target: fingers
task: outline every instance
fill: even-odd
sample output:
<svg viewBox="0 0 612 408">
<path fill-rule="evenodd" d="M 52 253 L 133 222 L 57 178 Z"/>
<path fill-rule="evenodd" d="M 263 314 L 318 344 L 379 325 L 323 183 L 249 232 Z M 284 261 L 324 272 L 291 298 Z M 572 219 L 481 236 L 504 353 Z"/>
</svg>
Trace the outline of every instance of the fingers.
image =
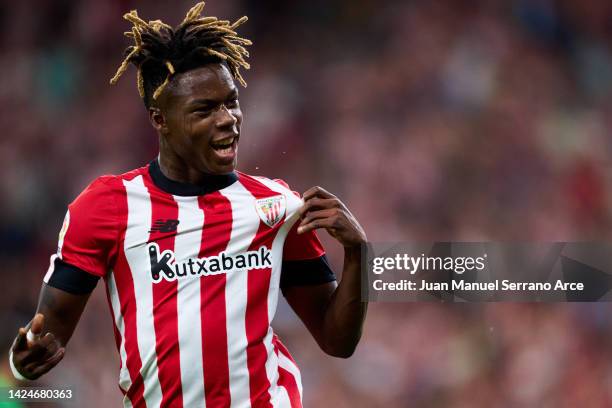
<svg viewBox="0 0 612 408">
<path fill-rule="evenodd" d="M 304 204 L 299 211 L 302 220 L 297 229 L 297 234 L 302 234 L 320 228 L 325 228 L 330 235 L 338 241 L 346 248 L 355 247 L 367 241 L 367 238 L 363 229 L 355 218 L 344 204 L 335 196 L 317 185 L 305 192 L 303 196 Z"/>
<path fill-rule="evenodd" d="M 334 208 L 339 208 L 339 201 L 335 198 L 326 199 L 316 198 L 311 198 L 306 200 L 303 206 L 299 209 L 300 217 L 304 217 L 309 211 L 325 209 Z"/>
<path fill-rule="evenodd" d="M 14 352 L 22 351 L 27 349 L 28 344 L 27 343 L 26 334 L 27 336 L 27 331 L 25 328 L 21 328 L 18 330 L 18 334 L 14 342 L 13 349 Z"/>
<path fill-rule="evenodd" d="M 22 365 L 26 365 L 31 362 L 34 362 L 46 359 L 55 354 L 60 347 L 60 344 L 52 333 L 48 333 L 41 338 L 37 339 L 29 344 L 29 349 L 27 354 L 21 360 Z"/>
<path fill-rule="evenodd" d="M 304 194 L 304 205 L 299 209 L 300 217 L 303 219 L 297 229 L 298 235 L 308 231 L 319 228 L 327 228 L 332 227 L 336 220 L 339 212 L 343 210 L 344 206 L 338 198 L 321 187 L 317 186 L 307 190 Z M 331 219 L 331 221 L 323 221 L 327 219 Z"/>
<path fill-rule="evenodd" d="M 45 350 L 46 353 L 54 354 L 59 347 L 59 343 L 55 337 L 52 333 L 48 333 L 37 342 L 32 348 L 33 351 L 38 349 Z"/>
<path fill-rule="evenodd" d="M 44 363 L 44 364 L 33 370 L 32 374 L 37 377 L 41 376 L 50 370 L 62 360 L 65 354 L 65 349 L 61 347 L 58 352 Z"/>
<path fill-rule="evenodd" d="M 43 361 L 38 361 L 32 362 L 24 366 L 23 371 L 26 376 L 31 379 L 36 379 L 50 370 L 62 360 L 65 354 L 65 348 L 61 347 L 52 355 Z"/>
<path fill-rule="evenodd" d="M 336 215 L 336 209 L 325 209 L 323 210 L 313 211 L 309 211 L 303 218 L 298 227 L 298 233 L 301 233 L 301 227 L 307 225 L 314 220 L 321 219 L 329 217 L 332 217 Z"/>
<path fill-rule="evenodd" d="M 303 195 L 304 202 L 305 201 L 311 199 L 309 198 L 318 197 L 326 199 L 335 198 L 337 197 L 335 196 L 321 187 L 317 186 L 315 186 L 306 191 Z"/>
<path fill-rule="evenodd" d="M 37 313 L 28 326 L 31 329 L 23 328 L 19 329 L 13 347 L 13 361 L 18 371 L 28 379 L 36 379 L 51 369 L 63 358 L 65 351 L 60 342 L 53 333 L 46 333 L 43 337 L 44 323 L 45 318 L 43 314 Z"/>
<path fill-rule="evenodd" d="M 29 362 L 23 365 L 24 369 L 27 373 L 31 373 L 39 367 L 46 364 L 50 362 L 53 363 L 62 359 L 66 349 L 62 347 L 57 349 L 54 353 L 44 358 Z"/>
<path fill-rule="evenodd" d="M 353 248 L 367 241 L 365 233 L 356 219 L 340 199 L 322 188 L 317 186 L 310 189 L 304 193 L 304 204 L 299 211 L 302 220 L 297 229 L 297 234 L 302 234 L 320 228 L 325 228 L 330 235 L 338 241 L 346 248 Z"/>
<path fill-rule="evenodd" d="M 319 218 L 312 221 L 307 224 L 299 226 L 297 230 L 298 234 L 302 234 L 315 229 L 324 228 L 334 228 L 336 221 L 336 217 L 327 217 L 325 218 Z"/>
</svg>

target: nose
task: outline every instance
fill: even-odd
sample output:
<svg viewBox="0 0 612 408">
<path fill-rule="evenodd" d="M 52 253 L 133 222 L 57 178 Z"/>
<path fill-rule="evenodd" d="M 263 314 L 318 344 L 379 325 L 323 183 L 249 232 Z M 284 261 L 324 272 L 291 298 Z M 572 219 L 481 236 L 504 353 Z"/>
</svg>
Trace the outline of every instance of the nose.
<svg viewBox="0 0 612 408">
<path fill-rule="evenodd" d="M 233 127 L 237 122 L 237 117 L 224 105 L 226 104 L 222 104 L 216 113 L 216 124 L 218 128 Z"/>
</svg>

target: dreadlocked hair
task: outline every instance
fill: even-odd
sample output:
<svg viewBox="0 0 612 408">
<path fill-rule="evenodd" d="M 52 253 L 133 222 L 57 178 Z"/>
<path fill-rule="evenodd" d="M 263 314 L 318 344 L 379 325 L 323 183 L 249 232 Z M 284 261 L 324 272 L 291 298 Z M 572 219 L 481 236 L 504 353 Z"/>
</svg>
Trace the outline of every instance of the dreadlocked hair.
<svg viewBox="0 0 612 408">
<path fill-rule="evenodd" d="M 240 37 L 235 30 L 248 19 L 245 15 L 232 23 L 226 20 L 220 20 L 216 17 L 200 17 L 205 3 L 199 2 L 189 10 L 184 20 L 175 29 L 160 20 L 145 22 L 134 9 L 122 17 L 133 24 L 132 30 L 123 34 L 134 40 L 134 45 L 127 47 L 124 59 L 109 84 L 115 85 L 130 63 L 136 66 L 138 91 L 147 109 L 158 97 L 175 74 L 187 71 L 209 63 L 225 63 L 233 76 L 242 86 L 247 87 L 246 83 L 240 72 L 240 67 L 251 68 L 245 60 L 249 55 L 245 47 L 253 44 L 250 40 Z"/>
</svg>

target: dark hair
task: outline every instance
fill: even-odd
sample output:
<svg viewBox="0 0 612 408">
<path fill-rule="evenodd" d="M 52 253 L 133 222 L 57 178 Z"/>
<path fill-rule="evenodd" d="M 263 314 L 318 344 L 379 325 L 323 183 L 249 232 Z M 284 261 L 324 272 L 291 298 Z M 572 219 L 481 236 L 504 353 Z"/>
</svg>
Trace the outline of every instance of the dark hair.
<svg viewBox="0 0 612 408">
<path fill-rule="evenodd" d="M 136 10 L 126 13 L 123 18 L 133 23 L 132 30 L 123 34 L 134 39 L 135 45 L 129 46 L 125 51 L 125 58 L 110 83 L 115 84 L 131 63 L 136 66 L 138 91 L 147 108 L 159 96 L 174 74 L 188 71 L 209 63 L 225 63 L 236 80 L 246 87 L 246 83 L 239 71 L 241 66 L 249 70 L 249 65 L 244 59 L 250 55 L 244 47 L 252 44 L 250 40 L 238 36 L 235 29 L 248 20 L 246 15 L 232 23 L 226 20 L 219 20 L 215 17 L 200 17 L 205 2 L 200 2 L 190 9 L 182 23 L 173 28 L 160 20 L 146 22 L 139 17 Z"/>
</svg>

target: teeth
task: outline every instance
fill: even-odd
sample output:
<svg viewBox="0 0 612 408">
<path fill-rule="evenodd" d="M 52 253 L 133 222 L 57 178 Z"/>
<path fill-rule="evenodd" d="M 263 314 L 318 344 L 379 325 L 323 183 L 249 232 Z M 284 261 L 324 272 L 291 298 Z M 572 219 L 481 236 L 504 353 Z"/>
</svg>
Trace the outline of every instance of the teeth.
<svg viewBox="0 0 612 408">
<path fill-rule="evenodd" d="M 237 137 L 229 137 L 231 138 L 222 139 L 222 140 L 211 145 L 216 151 L 222 154 L 228 154 L 232 152 L 234 143 Z"/>
<path fill-rule="evenodd" d="M 218 142 L 213 145 L 214 147 L 223 149 L 229 147 L 234 143 L 235 137 L 229 137 L 231 138 L 224 139 Z"/>
</svg>

